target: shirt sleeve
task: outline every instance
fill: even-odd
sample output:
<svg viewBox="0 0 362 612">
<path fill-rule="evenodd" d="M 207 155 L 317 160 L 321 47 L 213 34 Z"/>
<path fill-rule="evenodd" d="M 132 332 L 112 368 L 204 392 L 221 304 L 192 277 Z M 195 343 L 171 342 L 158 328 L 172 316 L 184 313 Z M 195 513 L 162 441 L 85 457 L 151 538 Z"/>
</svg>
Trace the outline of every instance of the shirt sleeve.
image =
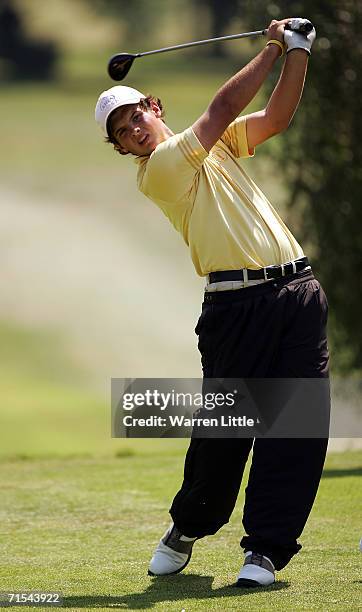
<svg viewBox="0 0 362 612">
<path fill-rule="evenodd" d="M 231 123 L 225 131 L 220 140 L 228 147 L 234 156 L 238 158 L 253 157 L 256 149 L 250 149 L 248 144 L 247 137 L 246 123 L 247 117 L 243 116 L 238 118 Z"/>
<path fill-rule="evenodd" d="M 174 135 L 158 145 L 148 160 L 144 173 L 139 175 L 138 185 L 140 190 L 148 197 L 170 203 L 176 203 L 186 198 L 192 189 L 208 153 L 203 147 L 190 127 L 182 133 Z"/>
</svg>

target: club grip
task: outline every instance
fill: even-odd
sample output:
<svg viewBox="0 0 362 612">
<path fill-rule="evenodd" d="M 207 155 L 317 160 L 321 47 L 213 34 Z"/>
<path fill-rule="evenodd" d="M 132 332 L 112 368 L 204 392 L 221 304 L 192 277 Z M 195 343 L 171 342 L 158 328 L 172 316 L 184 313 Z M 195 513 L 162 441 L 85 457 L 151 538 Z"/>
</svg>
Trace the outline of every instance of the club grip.
<svg viewBox="0 0 362 612">
<path fill-rule="evenodd" d="M 295 31 L 306 35 L 310 33 L 313 29 L 314 28 L 313 24 L 310 20 L 298 18 L 295 18 L 290 21 L 285 25 L 285 29 L 287 29 Z"/>
</svg>

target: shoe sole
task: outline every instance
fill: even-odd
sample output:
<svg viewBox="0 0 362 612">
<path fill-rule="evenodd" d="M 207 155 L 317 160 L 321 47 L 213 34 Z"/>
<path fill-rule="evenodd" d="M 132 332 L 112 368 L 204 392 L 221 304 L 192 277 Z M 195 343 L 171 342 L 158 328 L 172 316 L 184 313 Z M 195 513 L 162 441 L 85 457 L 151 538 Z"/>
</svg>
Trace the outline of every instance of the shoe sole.
<svg viewBox="0 0 362 612">
<path fill-rule="evenodd" d="M 240 588 L 254 588 L 272 586 L 270 585 L 275 584 L 275 581 L 267 585 L 264 585 L 256 581 L 249 579 L 244 578 L 240 578 L 234 585 L 235 587 Z"/>
<path fill-rule="evenodd" d="M 192 549 L 188 557 L 188 558 L 183 566 L 182 566 L 177 570 L 173 572 L 171 572 L 167 574 L 155 574 L 149 570 L 148 571 L 148 575 L 151 576 L 158 576 L 158 577 L 174 575 L 180 573 L 188 564 L 191 558 L 192 554 Z"/>
</svg>

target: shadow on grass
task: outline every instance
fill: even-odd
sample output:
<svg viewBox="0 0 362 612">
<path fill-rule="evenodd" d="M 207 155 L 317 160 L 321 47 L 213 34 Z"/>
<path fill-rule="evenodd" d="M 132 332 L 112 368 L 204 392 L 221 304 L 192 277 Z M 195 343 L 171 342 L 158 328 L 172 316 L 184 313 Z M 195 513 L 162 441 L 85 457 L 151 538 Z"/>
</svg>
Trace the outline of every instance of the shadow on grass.
<svg viewBox="0 0 362 612">
<path fill-rule="evenodd" d="M 270 594 L 289 587 L 289 583 L 281 581 L 267 587 L 261 587 L 249 589 L 242 589 L 231 586 L 225 586 L 218 589 L 212 590 L 213 576 L 200 576 L 192 574 L 150 579 L 151 583 L 145 591 L 120 596 L 90 595 L 63 597 L 63 607 L 73 608 L 116 608 L 136 610 L 152 609 L 155 605 L 165 602 L 192 599 L 211 599 L 238 596 L 242 597 L 254 593 L 266 592 Z"/>
<path fill-rule="evenodd" d="M 362 467 L 355 467 L 357 468 L 335 469 L 326 469 L 323 471 L 322 478 L 346 477 L 353 476 L 361 476 L 362 474 Z"/>
</svg>

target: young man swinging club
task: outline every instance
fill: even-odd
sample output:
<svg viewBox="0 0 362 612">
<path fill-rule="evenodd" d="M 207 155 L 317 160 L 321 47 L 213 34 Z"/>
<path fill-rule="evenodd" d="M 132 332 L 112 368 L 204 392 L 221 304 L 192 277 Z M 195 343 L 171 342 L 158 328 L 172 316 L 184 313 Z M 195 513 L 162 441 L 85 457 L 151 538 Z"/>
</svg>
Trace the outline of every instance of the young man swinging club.
<svg viewBox="0 0 362 612">
<path fill-rule="evenodd" d="M 205 378 L 328 378 L 328 353 L 326 333 L 327 305 L 323 290 L 313 274 L 301 247 L 263 194 L 244 171 L 237 158 L 253 156 L 255 147 L 288 127 L 300 102 L 315 29 L 306 36 L 284 28 L 289 18 L 269 24 L 266 47 L 219 90 L 202 116 L 182 133 L 174 134 L 162 119 L 162 106 L 159 100 L 128 87 L 116 86 L 100 95 L 96 108 L 96 119 L 118 153 L 136 155 L 138 188 L 159 207 L 185 239 L 198 274 L 206 277 L 207 282 L 202 312 L 196 330 Z M 172 504 L 170 511 L 173 522 L 159 543 L 150 562 L 149 575 L 168 575 L 181 571 L 189 561 L 195 540 L 216 533 L 229 519 L 235 505 L 248 455 L 253 447 L 253 457 L 246 493 L 243 520 L 246 535 L 240 541 L 246 557 L 237 580 L 237 587 L 254 587 L 270 585 L 275 581 L 275 571 L 283 569 L 302 546 L 297 543 L 311 510 L 321 477 L 327 445 L 326 438 L 306 438 L 206 439 L 192 439 L 186 457 L 183 483 Z M 254 97 L 282 54 L 286 56 L 277 84 L 264 110 L 244 116 L 238 116 Z"/>
</svg>

